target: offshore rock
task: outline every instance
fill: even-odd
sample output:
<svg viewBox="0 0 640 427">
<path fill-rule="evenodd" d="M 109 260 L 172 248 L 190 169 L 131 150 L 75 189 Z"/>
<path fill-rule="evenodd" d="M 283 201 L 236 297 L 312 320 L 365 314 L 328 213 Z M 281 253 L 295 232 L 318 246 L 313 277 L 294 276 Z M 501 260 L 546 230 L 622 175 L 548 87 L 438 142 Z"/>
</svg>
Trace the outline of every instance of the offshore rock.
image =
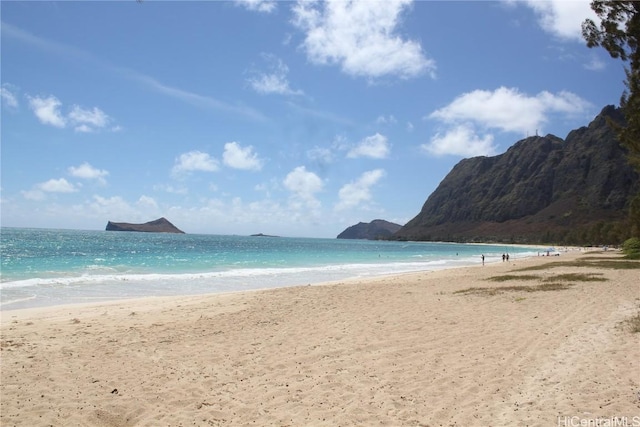
<svg viewBox="0 0 640 427">
<path fill-rule="evenodd" d="M 168 233 L 186 234 L 180 230 L 165 218 L 163 217 L 143 224 L 119 223 L 109 221 L 106 227 L 106 231 L 122 231 L 145 232 Z"/>
</svg>

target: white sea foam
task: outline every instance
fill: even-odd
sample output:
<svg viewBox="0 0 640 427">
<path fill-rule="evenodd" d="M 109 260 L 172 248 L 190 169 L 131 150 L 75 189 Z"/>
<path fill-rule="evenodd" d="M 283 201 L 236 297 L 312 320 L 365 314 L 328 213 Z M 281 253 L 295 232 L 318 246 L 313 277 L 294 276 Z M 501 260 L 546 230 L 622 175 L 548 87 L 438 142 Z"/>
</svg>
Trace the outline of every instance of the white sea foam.
<svg viewBox="0 0 640 427">
<path fill-rule="evenodd" d="M 84 285 L 129 282 L 135 283 L 196 281 L 222 279 L 234 279 L 284 278 L 304 274 L 308 278 L 316 278 L 315 282 L 324 281 L 326 277 L 338 275 L 348 277 L 368 276 L 433 269 L 439 267 L 454 266 L 450 261 L 442 260 L 433 261 L 394 263 L 366 264 L 343 264 L 312 267 L 256 268 L 239 268 L 222 271 L 189 273 L 161 274 L 157 273 L 139 274 L 116 273 L 104 274 L 85 274 L 74 276 L 43 278 L 34 278 L 0 283 L 0 291 L 15 288 L 40 287 L 62 287 L 76 285 Z M 88 266 L 86 270 L 115 270 L 105 268 L 101 266 Z M 307 282 L 310 280 L 301 280 Z"/>
<path fill-rule="evenodd" d="M 104 284 L 128 282 L 133 283 L 168 282 L 176 283 L 211 280 L 236 279 L 244 278 L 248 281 L 263 278 L 281 278 L 285 279 L 290 276 L 305 277 L 299 281 L 316 283 L 337 278 L 356 277 L 362 277 L 417 271 L 447 268 L 477 264 L 481 261 L 474 258 L 462 257 L 457 259 L 444 259 L 410 262 L 392 262 L 372 264 L 340 264 L 312 267 L 239 268 L 220 271 L 189 273 L 176 273 L 170 274 L 150 273 L 144 274 L 118 273 L 115 268 L 93 265 L 86 266 L 89 273 L 73 276 L 42 278 L 33 278 L 20 280 L 0 282 L 0 291 L 15 288 L 42 287 L 61 287 L 79 285 Z M 489 253 L 485 255 L 487 261 L 501 258 L 502 254 L 494 253 Z M 536 255 L 534 253 L 518 253 L 519 258 Z"/>
<path fill-rule="evenodd" d="M 0 306 L 8 306 L 14 304 L 24 303 L 30 301 L 34 300 L 38 297 L 35 295 L 31 295 L 31 296 L 20 298 L 18 298 L 11 300 L 4 301 L 0 303 Z"/>
<path fill-rule="evenodd" d="M 441 243 L 346 241 L 334 239 L 307 239 L 301 238 L 259 239 L 239 236 L 169 235 L 128 235 L 93 232 L 49 230 L 3 229 L 2 254 L 2 271 L 0 275 L 0 306 L 6 309 L 90 301 L 153 296 L 215 293 L 310 284 L 347 279 L 481 264 L 482 252 L 486 262 L 500 262 L 503 248 L 498 246 L 464 245 Z M 535 252 L 521 252 L 514 257 L 533 256 Z"/>
</svg>

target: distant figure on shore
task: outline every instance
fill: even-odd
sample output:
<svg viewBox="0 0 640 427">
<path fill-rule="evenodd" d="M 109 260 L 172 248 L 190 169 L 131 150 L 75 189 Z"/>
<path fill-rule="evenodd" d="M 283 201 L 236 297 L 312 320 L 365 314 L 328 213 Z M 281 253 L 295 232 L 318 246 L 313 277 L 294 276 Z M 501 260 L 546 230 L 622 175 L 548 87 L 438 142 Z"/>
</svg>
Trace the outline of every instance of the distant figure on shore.
<svg viewBox="0 0 640 427">
<path fill-rule="evenodd" d="M 509 255 L 507 252 L 506 256 L 506 260 L 508 263 L 509 259 Z"/>
<path fill-rule="evenodd" d="M 506 256 L 503 252 L 502 257 L 502 261 L 505 262 Z"/>
<path fill-rule="evenodd" d="M 485 258 L 484 254 L 481 255 L 482 260 L 482 264 L 484 267 L 485 263 Z"/>
</svg>

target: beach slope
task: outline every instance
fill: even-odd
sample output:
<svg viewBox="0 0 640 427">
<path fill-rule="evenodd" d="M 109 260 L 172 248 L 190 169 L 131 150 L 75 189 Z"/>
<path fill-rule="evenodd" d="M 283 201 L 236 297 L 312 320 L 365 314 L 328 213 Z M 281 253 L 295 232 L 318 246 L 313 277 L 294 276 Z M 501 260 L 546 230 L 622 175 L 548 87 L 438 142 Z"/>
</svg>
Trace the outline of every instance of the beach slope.
<svg viewBox="0 0 640 427">
<path fill-rule="evenodd" d="M 4 426 L 63 425 L 128 426 L 147 425 L 327 425 L 468 425 L 572 425 L 558 423 L 582 420 L 640 416 L 640 333 L 632 333 L 627 321 L 640 312 L 639 269 L 621 269 L 603 261 L 620 259 L 615 255 L 574 253 L 472 267 L 320 285 L 200 297 L 158 298 L 103 304 L 2 312 L 0 425 Z M 539 270 L 517 271 L 523 267 L 542 266 Z"/>
</svg>

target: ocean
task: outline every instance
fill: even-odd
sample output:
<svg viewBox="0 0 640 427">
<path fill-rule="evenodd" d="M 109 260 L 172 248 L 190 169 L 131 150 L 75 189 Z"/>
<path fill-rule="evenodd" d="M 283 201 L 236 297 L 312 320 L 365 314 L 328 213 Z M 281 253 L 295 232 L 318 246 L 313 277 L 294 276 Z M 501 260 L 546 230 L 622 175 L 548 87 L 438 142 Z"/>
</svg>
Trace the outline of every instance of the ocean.
<svg viewBox="0 0 640 427">
<path fill-rule="evenodd" d="M 404 242 L 303 238 L 92 231 L 12 228 L 2 227 L 0 231 L 0 310 L 103 301 L 153 296 L 191 295 L 240 291 L 311 284 L 353 278 L 370 277 L 398 273 L 449 268 L 481 264 L 482 253 L 486 262 L 498 262 L 507 250 L 515 258 L 536 255 L 535 249 L 525 247 L 421 242 Z"/>
</svg>

